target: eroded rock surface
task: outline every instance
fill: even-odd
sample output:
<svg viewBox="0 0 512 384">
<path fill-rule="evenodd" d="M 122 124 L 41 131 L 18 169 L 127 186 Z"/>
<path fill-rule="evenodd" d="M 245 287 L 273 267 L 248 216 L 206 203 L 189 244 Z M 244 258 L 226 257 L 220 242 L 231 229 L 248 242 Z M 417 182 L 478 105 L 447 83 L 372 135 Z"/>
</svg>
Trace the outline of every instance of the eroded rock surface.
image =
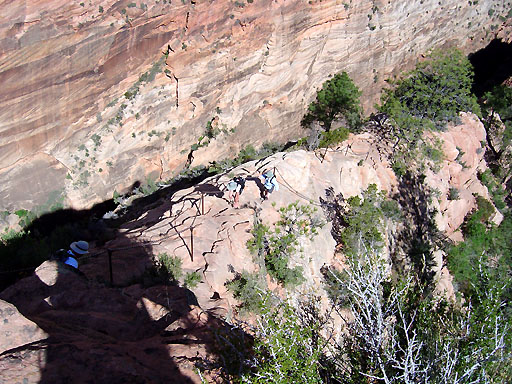
<svg viewBox="0 0 512 384">
<path fill-rule="evenodd" d="M 346 198 L 359 194 L 372 183 L 392 197 L 398 192 L 399 184 L 378 144 L 378 138 L 363 134 L 352 136 L 336 148 L 314 152 L 300 151 L 281 153 L 237 167 L 230 174 L 213 177 L 191 188 L 175 192 L 155 202 L 132 220 L 122 225 L 116 238 L 79 261 L 84 277 L 55 262 L 44 262 L 30 278 L 23 279 L 0 294 L 0 298 L 19 320 L 21 329 L 28 323 L 34 330 L 35 337 L 20 341 L 9 339 L 6 351 L 0 358 L 0 377 L 7 382 L 15 380 L 12 372 L 18 370 L 31 382 L 65 382 L 71 380 L 76 372 L 83 372 L 84 381 L 107 382 L 201 382 L 194 370 L 194 362 L 211 356 L 215 329 L 221 329 L 237 315 L 237 302 L 224 284 L 243 270 L 254 271 L 259 268 L 246 246 L 256 219 L 270 226 L 279 219 L 278 209 L 296 201 L 319 209 L 315 214 L 326 223 L 313 240 L 300 239 L 301 251 L 291 258 L 289 266 L 303 266 L 305 281 L 289 296 L 315 294 L 326 307 L 329 299 L 323 290 L 321 268 L 326 265 L 343 265 L 343 255 L 335 249 L 336 244 L 320 202 L 329 190 Z M 429 172 L 425 179 L 426 185 L 439 191 L 430 204 L 437 209 L 435 220 L 442 233 L 456 241 L 461 239 L 457 229 L 475 205 L 474 192 L 488 198 L 487 192 L 476 177 L 477 170 L 485 167 L 480 143 L 485 137 L 483 126 L 473 114 L 461 114 L 462 123 L 438 134 L 444 141 L 445 157 L 438 172 Z M 182 261 L 183 272 L 198 272 L 202 281 L 190 291 L 180 287 L 155 284 L 148 280 L 153 258 L 163 254 L 174 256 Z M 452 297 L 454 293 L 442 252 L 435 252 L 437 293 Z M 240 200 L 241 209 L 234 209 L 227 200 L 224 187 L 233 175 L 243 175 L 248 179 Z M 264 201 L 260 197 L 261 181 L 257 178 L 265 170 L 273 170 L 281 187 Z M 110 288 L 107 249 L 112 250 L 113 277 L 116 288 Z M 457 188 L 460 196 L 459 200 L 448 199 L 450 188 Z M 283 293 L 276 283 L 268 279 L 269 287 Z M 391 228 L 386 235 L 390 244 L 395 229 Z M 38 348 L 25 347 L 34 340 Z"/>
<path fill-rule="evenodd" d="M 251 2 L 213 1 L 166 1 L 139 3 L 122 0 L 101 0 L 78 2 L 46 1 L 8 1 L 3 3 L 0 28 L 0 180 L 1 210 L 32 209 L 45 205 L 50 194 L 62 195 L 65 205 L 82 208 L 111 197 L 114 191 L 125 192 L 135 181 L 146 182 L 147 178 L 168 179 L 184 166 L 191 148 L 204 132 L 208 121 L 216 117 L 221 134 L 195 158 L 202 163 L 232 156 L 247 144 L 259 145 L 266 141 L 282 141 L 299 136 L 299 121 L 318 88 L 329 75 L 342 70 L 347 71 L 363 91 L 362 101 L 367 110 L 376 102 L 385 79 L 412 67 L 419 56 L 435 46 L 452 45 L 470 53 L 486 45 L 495 34 L 509 36 L 510 23 L 500 20 L 509 10 L 502 1 L 471 2 L 426 0 L 403 1 L 308 1 L 260 0 Z M 16 198 L 21 180 L 30 179 L 32 169 L 51 169 L 48 182 L 35 184 L 31 198 Z"/>
</svg>

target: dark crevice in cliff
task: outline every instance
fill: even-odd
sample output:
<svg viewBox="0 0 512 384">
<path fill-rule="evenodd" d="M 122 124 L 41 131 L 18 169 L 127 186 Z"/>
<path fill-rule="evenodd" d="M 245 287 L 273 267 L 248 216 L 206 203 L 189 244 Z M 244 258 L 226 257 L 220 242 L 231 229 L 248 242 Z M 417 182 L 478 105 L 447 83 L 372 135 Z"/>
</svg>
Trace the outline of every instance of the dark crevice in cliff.
<svg viewBox="0 0 512 384">
<path fill-rule="evenodd" d="M 489 91 L 495 86 L 503 83 L 504 81 L 512 76 L 512 43 L 507 43 L 495 38 L 487 47 L 469 55 L 469 59 L 473 66 L 475 74 L 473 86 L 473 92 L 479 98 L 483 96 L 485 92 Z"/>
<path fill-rule="evenodd" d="M 186 15 L 186 21 L 185 30 L 187 33 L 188 29 L 188 25 L 190 13 L 190 11 L 188 11 Z"/>
</svg>

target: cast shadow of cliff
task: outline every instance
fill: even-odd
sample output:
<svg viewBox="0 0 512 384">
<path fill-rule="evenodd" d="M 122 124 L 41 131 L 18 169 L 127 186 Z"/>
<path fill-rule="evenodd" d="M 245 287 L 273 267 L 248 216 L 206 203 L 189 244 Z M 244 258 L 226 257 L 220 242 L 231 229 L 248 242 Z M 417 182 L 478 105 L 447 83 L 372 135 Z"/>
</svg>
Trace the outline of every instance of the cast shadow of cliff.
<svg viewBox="0 0 512 384">
<path fill-rule="evenodd" d="M 21 314 L 32 321 L 47 334 L 46 339 L 23 345 L 3 353 L 0 358 L 10 362 L 12 371 L 16 373 L 16 379 L 22 381 L 24 373 L 21 362 L 38 366 L 40 373 L 39 383 L 93 382 L 98 383 L 192 383 L 196 363 L 200 364 L 205 351 L 211 353 L 216 333 L 231 334 L 231 326 L 200 309 L 193 291 L 168 282 L 163 283 L 161 274 L 151 268 L 153 253 L 151 246 L 117 236 L 115 243 L 110 243 L 91 249 L 91 254 L 78 259 L 81 273 L 57 261 L 47 261 L 37 268 L 34 274 L 19 281 L 0 293 L 0 298 L 15 305 Z M 107 249 L 111 250 L 114 285 L 108 280 L 110 274 Z M 141 273 L 128 275 L 123 269 L 128 265 Z M 134 264 L 147 265 L 143 271 Z"/>
<path fill-rule="evenodd" d="M 30 275 L 39 264 L 49 259 L 56 250 L 68 247 L 70 243 L 79 239 L 94 242 L 101 244 L 116 237 L 118 227 L 127 221 L 134 220 L 149 211 L 162 204 L 162 201 L 182 189 L 188 188 L 210 176 L 209 172 L 205 171 L 194 176 L 181 179 L 170 185 L 159 189 L 148 194 L 134 199 L 118 219 L 103 219 L 104 214 L 115 210 L 117 206 L 113 199 L 106 200 L 93 206 L 89 209 L 78 210 L 72 209 L 62 209 L 43 214 L 25 225 L 22 232 L 15 234 L 0 242 L 0 291 L 22 278 Z M 140 188 L 141 182 L 135 182 L 129 190 L 127 197 Z M 155 220 L 161 219 L 157 216 Z M 197 200 L 198 196 L 193 196 Z M 16 257 L 11 256 L 16 253 Z"/>
<path fill-rule="evenodd" d="M 508 43 L 498 39 L 494 39 L 485 47 L 476 52 L 469 55 L 469 59 L 474 68 L 475 74 L 472 89 L 477 97 L 482 97 L 486 91 L 490 91 L 497 85 L 501 84 L 512 76 L 512 43 Z"/>
<path fill-rule="evenodd" d="M 101 218 L 106 211 L 113 209 L 115 205 L 111 199 L 94 206 L 90 209 L 79 210 L 71 209 L 63 209 L 41 215 L 25 226 L 22 231 L 0 242 L 0 291 L 24 277 L 30 276 L 37 266 L 46 260 L 50 259 L 52 254 L 59 249 L 67 249 L 70 243 L 77 240 L 93 241 L 98 244 L 102 244 L 116 236 L 117 229 L 110 227 L 108 223 Z"/>
<path fill-rule="evenodd" d="M 113 286 L 108 280 L 109 272 L 108 253 L 100 247 L 93 247 L 90 254 L 78 259 L 80 272 L 57 261 L 46 261 L 37 268 L 34 274 L 19 281 L 2 292 L 0 298 L 15 305 L 20 313 L 35 323 L 47 334 L 47 338 L 30 348 L 45 352 L 39 355 L 40 383 L 94 382 L 99 383 L 133 383 L 173 381 L 179 383 L 188 383 L 193 381 L 181 373 L 164 343 L 154 341 L 160 331 L 178 318 L 176 314 L 188 310 L 187 302 L 180 302 L 181 308 L 170 310 L 164 317 L 167 321 L 158 318 L 147 308 L 153 301 L 144 298 L 144 288 L 128 290 Z M 116 266 L 120 272 L 118 260 L 122 260 L 128 251 L 142 263 L 151 262 L 152 250 L 147 245 L 143 247 L 136 243 L 123 241 L 123 249 L 114 249 L 113 277 L 116 281 Z M 15 350 L 7 352 L 12 358 L 22 353 L 26 361 L 34 358 L 23 346 Z M 19 369 L 17 378 L 22 379 L 23 370 Z M 118 277 L 118 282 L 123 286 L 123 281 Z"/>
<path fill-rule="evenodd" d="M 104 213 L 112 209 L 112 200 L 88 210 L 79 211 L 67 209 L 44 215 L 33 221 L 22 235 L 12 240 L 10 250 L 32 265 L 44 262 L 31 276 L 35 268 L 29 268 L 12 277 L 10 286 L 0 293 L 0 298 L 14 304 L 23 315 L 32 321 L 48 335 L 46 339 L 5 352 L 0 358 L 13 362 L 25 361 L 39 367 L 41 374 L 40 383 L 80 382 L 111 383 L 165 382 L 192 383 L 190 376 L 195 363 L 207 367 L 199 353 L 204 350 L 213 357 L 218 349 L 214 348 L 218 334 L 229 335 L 233 332 L 230 325 L 200 309 L 194 294 L 189 290 L 163 281 L 154 267 L 152 247 L 120 234 L 116 227 L 122 223 L 101 219 Z M 86 240 L 92 245 L 90 254 L 78 259 L 81 274 L 55 261 L 47 261 L 52 251 L 68 247 L 71 241 Z M 175 186 L 160 191 L 156 195 L 143 197 L 130 211 L 133 217 L 150 210 L 181 188 Z M 217 186 L 207 185 L 202 193 L 222 194 Z M 13 372 L 24 372 L 19 366 L 13 366 Z M 142 221 L 135 220 L 135 224 L 143 225 Z"/>
</svg>

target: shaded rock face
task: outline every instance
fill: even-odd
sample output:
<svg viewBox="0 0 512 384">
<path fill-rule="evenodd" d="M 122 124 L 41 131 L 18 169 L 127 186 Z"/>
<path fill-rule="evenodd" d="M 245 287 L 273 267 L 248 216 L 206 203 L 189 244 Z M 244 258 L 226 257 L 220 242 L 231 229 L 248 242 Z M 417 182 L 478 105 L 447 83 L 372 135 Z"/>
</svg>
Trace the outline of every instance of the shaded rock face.
<svg viewBox="0 0 512 384">
<path fill-rule="evenodd" d="M 139 3 L 113 0 L 64 3 L 54 0 L 42 2 L 10 1 L 3 3 L 0 25 L 0 192 L 2 210 L 29 209 L 46 204 L 49 194 L 60 195 L 66 205 L 83 208 L 111 196 L 114 190 L 123 192 L 136 181 L 168 178 L 183 167 L 191 147 L 204 132 L 208 121 L 217 116 L 220 133 L 199 157 L 201 163 L 232 156 L 246 144 L 258 145 L 265 141 L 281 141 L 301 135 L 299 122 L 315 91 L 330 74 L 346 70 L 363 92 L 363 103 L 368 110 L 377 99 L 385 78 L 411 67 L 419 56 L 434 46 L 454 45 L 468 52 L 481 48 L 492 38 L 491 25 L 501 35 L 506 35 L 509 25 L 498 18 L 508 11 L 502 1 L 474 2 L 421 0 L 409 1 L 261 1 L 247 2 L 215 1 Z M 16 196 L 23 179 L 36 169 L 49 169 L 48 183 L 31 184 L 31 196 Z"/>
<path fill-rule="evenodd" d="M 31 277 L 25 278 L 1 293 L 0 308 L 2 339 L 0 353 L 0 382 L 5 383 L 23 382 L 36 383 L 92 382 L 99 383 L 201 383 L 194 371 L 194 359 L 198 356 L 206 357 L 213 342 L 213 331 L 223 326 L 221 322 L 202 310 L 191 299 L 194 295 L 182 288 L 170 286 L 154 286 L 148 289 L 135 285 L 125 289 L 111 288 L 87 279 L 57 262 L 47 262 L 42 264 Z"/>
</svg>

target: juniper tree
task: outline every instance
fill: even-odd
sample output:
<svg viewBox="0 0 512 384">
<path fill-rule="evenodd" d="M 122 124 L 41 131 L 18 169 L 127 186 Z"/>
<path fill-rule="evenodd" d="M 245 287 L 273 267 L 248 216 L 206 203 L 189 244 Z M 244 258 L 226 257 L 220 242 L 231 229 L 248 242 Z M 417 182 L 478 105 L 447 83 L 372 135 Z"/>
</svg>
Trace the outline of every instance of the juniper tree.
<svg viewBox="0 0 512 384">
<path fill-rule="evenodd" d="M 342 72 L 333 76 L 334 77 L 324 82 L 321 90 L 317 92 L 316 100 L 309 105 L 308 112 L 304 117 L 301 124 L 306 127 L 315 121 L 320 122 L 327 133 L 331 128 L 332 122 L 338 117 L 343 116 L 346 120 L 349 127 L 354 128 L 359 124 L 361 109 L 359 99 L 361 92 L 346 72 Z"/>
</svg>

